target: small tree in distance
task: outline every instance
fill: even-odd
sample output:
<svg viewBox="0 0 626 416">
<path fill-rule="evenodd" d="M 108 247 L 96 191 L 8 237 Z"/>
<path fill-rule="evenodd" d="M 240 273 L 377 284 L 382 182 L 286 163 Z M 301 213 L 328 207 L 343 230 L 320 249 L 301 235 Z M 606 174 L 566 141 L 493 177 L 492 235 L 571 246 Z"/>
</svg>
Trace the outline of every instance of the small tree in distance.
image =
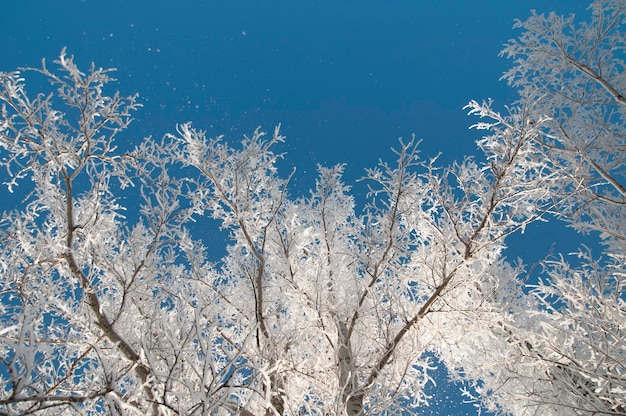
<svg viewBox="0 0 626 416">
<path fill-rule="evenodd" d="M 503 117 L 487 104 L 470 103 L 471 111 L 494 121 L 477 125 L 490 131 L 478 144 L 485 161 L 468 158 L 445 168 L 419 158 L 418 141 L 399 141 L 395 161 L 365 171 L 370 190 L 366 207 L 357 213 L 350 189 L 342 180 L 343 166 L 319 167 L 315 189 L 305 196 L 290 196 L 289 177 L 276 171 L 277 148 L 284 139 L 277 127 L 269 138 L 258 129 L 237 147 L 184 123 L 161 140 L 146 139 L 131 151 L 119 151 L 115 145 L 138 106 L 136 98 L 106 95 L 111 71 L 93 67 L 83 74 L 63 50 L 54 71 L 45 66 L 24 72 L 41 74 L 56 88 L 51 95 L 28 96 L 23 72 L 0 73 L 0 143 L 8 188 L 32 187 L 23 203 L 4 213 L 0 224 L 0 386 L 0 412 L 8 414 L 240 414 L 244 415 L 323 414 L 352 415 L 409 413 L 426 404 L 432 353 L 437 355 L 453 374 L 474 385 L 477 398 L 491 410 L 521 414 L 619 414 L 624 412 L 624 257 L 619 248 L 623 204 L 613 183 L 590 178 L 592 172 L 620 183 L 622 172 L 614 160 L 624 145 L 622 132 L 610 129 L 617 150 L 607 157 L 601 145 L 592 153 L 559 144 L 561 127 L 545 99 L 525 95 L 518 109 Z M 580 270 L 559 259 L 546 263 L 545 278 L 529 292 L 523 288 L 524 267 L 510 264 L 503 255 L 506 237 L 553 213 L 584 229 L 605 226 L 606 261 L 586 255 Z M 191 237 L 191 221 L 198 216 L 210 216 L 231 234 L 226 255 L 217 263 L 210 262 L 202 241 Z M 596 2 L 595 15 L 618 16 L 623 25 L 623 2 Z M 124 217 L 123 195 L 133 191 L 140 207 L 137 221 Z M 584 170 L 565 157 L 601 168 Z M 606 115 L 614 126 L 623 113 Z M 614 142 L 591 138 L 593 144 Z"/>
</svg>

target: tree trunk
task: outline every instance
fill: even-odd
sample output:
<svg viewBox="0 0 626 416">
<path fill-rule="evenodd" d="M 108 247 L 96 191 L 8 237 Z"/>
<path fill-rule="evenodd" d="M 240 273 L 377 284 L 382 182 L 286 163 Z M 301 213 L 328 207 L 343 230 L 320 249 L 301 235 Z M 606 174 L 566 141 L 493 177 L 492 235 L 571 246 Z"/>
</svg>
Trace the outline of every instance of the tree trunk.
<svg viewBox="0 0 626 416">
<path fill-rule="evenodd" d="M 338 337 L 339 347 L 337 352 L 339 369 L 339 380 L 343 390 L 341 398 L 341 404 L 344 409 L 346 414 L 350 416 L 358 416 L 363 414 L 363 406 L 364 394 L 358 390 L 356 377 L 353 353 L 348 335 L 348 329 L 346 324 L 340 321 L 338 324 Z"/>
</svg>

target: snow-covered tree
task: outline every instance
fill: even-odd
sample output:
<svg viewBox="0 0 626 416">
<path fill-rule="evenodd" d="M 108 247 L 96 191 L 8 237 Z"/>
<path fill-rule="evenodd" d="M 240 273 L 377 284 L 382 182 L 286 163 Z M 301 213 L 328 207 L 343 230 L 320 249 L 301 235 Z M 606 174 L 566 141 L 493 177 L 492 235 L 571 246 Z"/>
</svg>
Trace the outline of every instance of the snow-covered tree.
<svg viewBox="0 0 626 416">
<path fill-rule="evenodd" d="M 492 119 L 477 126 L 490 130 L 491 135 L 483 140 L 498 141 L 500 135 L 513 134 L 531 127 L 535 132 L 533 142 L 545 166 L 545 173 L 559 178 L 550 189 L 554 205 L 549 214 L 565 221 L 581 233 L 591 236 L 591 245 L 598 235 L 603 248 L 595 251 L 583 246 L 573 257 L 556 256 L 545 261 L 539 283 L 530 287 L 531 307 L 517 307 L 501 330 L 510 335 L 514 349 L 507 358 L 507 365 L 482 379 L 493 378 L 489 388 L 501 408 L 519 414 L 626 414 L 626 255 L 626 68 L 623 60 L 626 52 L 626 2 L 598 0 L 591 4 L 591 21 L 578 24 L 573 16 L 563 17 L 552 13 L 547 16 L 534 13 L 529 19 L 515 25 L 525 31 L 518 39 L 510 41 L 502 53 L 514 59 L 514 66 L 503 76 L 511 85 L 519 89 L 520 97 L 515 115 L 503 116 L 493 110 L 490 103 L 470 103 L 471 112 Z"/>
<path fill-rule="evenodd" d="M 245 352 L 257 383 L 248 409 L 254 413 L 285 413 L 376 414 L 414 408 L 428 401 L 424 391 L 431 365 L 428 353 L 438 353 L 468 337 L 468 326 L 478 329 L 498 310 L 499 300 L 514 288 L 518 271 L 500 259 L 504 238 L 539 217 L 551 204 L 540 165 L 529 135 L 510 136 L 511 151 L 503 153 L 484 147 L 490 160 L 482 165 L 470 159 L 438 172 L 433 162 L 420 162 L 416 142 L 400 143 L 395 166 L 384 163 L 368 171 L 364 179 L 370 182 L 369 202 L 363 213 L 355 213 L 353 200 L 341 178 L 342 166 L 320 169 L 316 189 L 307 197 L 292 200 L 287 197 L 287 182 L 277 178 L 271 146 L 282 139 L 277 133 L 266 142 L 258 132 L 242 143 L 242 150 L 234 150 L 219 139 L 207 139 L 204 133 L 182 124 L 177 137 L 182 144 L 181 163 L 195 167 L 200 174 L 193 190 L 197 210 L 205 210 L 231 231 L 234 242 L 225 261 L 225 279 L 232 282 L 229 296 L 255 328 L 254 339 Z M 485 342 L 496 342 L 489 327 L 483 327 Z M 526 181 L 515 180 L 516 176 L 527 177 Z"/>
<path fill-rule="evenodd" d="M 502 77 L 519 90 L 521 103 L 528 108 L 528 124 L 543 119 L 541 126 L 542 134 L 537 136 L 537 143 L 560 170 L 563 180 L 559 196 L 568 196 L 559 207 L 560 215 L 568 219 L 575 228 L 583 232 L 599 231 L 608 244 L 619 244 L 612 251 L 623 251 L 626 222 L 624 207 L 626 203 L 626 75 L 625 55 L 626 51 L 626 3 L 622 0 L 608 0 L 591 3 L 592 18 L 590 22 L 577 23 L 573 15 L 566 18 L 552 13 L 547 16 L 534 14 L 525 22 L 517 22 L 516 26 L 525 30 L 519 38 L 511 41 L 502 52 L 514 60 L 514 66 Z"/>
<path fill-rule="evenodd" d="M 457 378 L 471 384 L 467 393 L 492 410 L 515 414 L 621 414 L 625 399 L 624 205 L 623 30 L 624 2 L 594 2 L 594 21 L 580 29 L 571 20 L 535 15 L 520 25 L 527 31 L 504 50 L 518 59 L 507 77 L 520 90 L 522 99 L 503 116 L 486 103 L 470 102 L 470 111 L 485 118 L 476 126 L 487 133 L 477 144 L 481 155 L 440 168 L 436 158 L 421 160 L 418 140 L 398 141 L 394 164 L 382 161 L 363 176 L 370 189 L 364 209 L 358 209 L 343 178 L 343 166 L 319 167 L 315 188 L 306 193 L 292 189 L 290 178 L 276 168 L 283 137 L 277 127 L 269 137 L 258 129 L 236 146 L 185 123 L 159 140 L 148 138 L 131 147 L 127 128 L 138 100 L 109 93 L 110 71 L 94 67 L 84 74 L 63 50 L 55 70 L 46 67 L 0 74 L 0 155 L 12 210 L 3 212 L 0 225 L 0 414 L 134 414 L 349 415 L 417 413 L 429 400 L 427 392 L 435 355 Z M 577 264 L 559 256 L 545 262 L 539 283 L 526 288 L 524 266 L 505 259 L 505 239 L 535 221 L 564 219 L 581 232 L 599 231 L 605 245 L 601 260 L 582 248 Z M 203 245 L 217 237 L 193 226 L 199 217 L 211 218 L 228 233 L 226 254 L 218 260 Z M 26 75 L 49 81 L 53 86 L 34 96 L 26 93 Z"/>
<path fill-rule="evenodd" d="M 55 85 L 57 93 L 29 98 L 21 72 L 2 73 L 2 143 L 8 189 L 28 188 L 24 201 L 2 217 L 2 397 L 0 403 L 7 413 L 34 413 L 51 409 L 84 412 L 205 414 L 215 412 L 258 414 L 310 413 L 339 414 L 373 414 L 414 408 L 428 401 L 423 388 L 430 381 L 431 357 L 467 337 L 468 324 L 478 328 L 486 317 L 498 310 L 498 301 L 514 285 L 517 272 L 500 259 L 504 238 L 540 216 L 551 204 L 530 135 L 510 136 L 511 151 L 484 147 L 489 161 L 482 164 L 469 159 L 442 170 L 420 159 L 416 141 L 400 142 L 395 165 L 383 163 L 365 173 L 371 188 L 368 206 L 358 214 L 341 175 L 343 167 L 320 168 L 317 185 L 310 195 L 291 199 L 288 193 L 289 178 L 283 179 L 276 170 L 274 147 L 283 140 L 277 129 L 269 140 L 258 130 L 237 149 L 186 124 L 160 141 L 146 139 L 132 151 L 119 151 L 116 146 L 137 105 L 134 98 L 104 95 L 110 72 L 93 67 L 86 75 L 62 52 L 57 73 L 45 67 L 35 71 Z M 227 255 L 218 264 L 210 264 L 200 242 L 191 239 L 187 224 L 196 215 L 209 215 L 232 233 Z M 141 201 L 138 213 L 121 204 L 134 193 Z M 497 342 L 487 327 L 484 338 Z"/>
<path fill-rule="evenodd" d="M 0 73 L 1 93 L 0 144 L 6 183 L 10 191 L 26 190 L 14 199 L 15 209 L 2 213 L 0 236 L 0 413 L 9 414 L 61 413 L 156 414 L 160 413 L 206 414 L 218 407 L 232 408 L 232 392 L 241 377 L 241 349 L 246 336 L 234 335 L 241 326 L 234 308 L 220 296 L 221 276 L 204 259 L 201 246 L 191 240 L 184 226 L 193 211 L 183 197 L 186 192 L 185 180 L 173 178 L 166 172 L 173 159 L 160 143 L 146 140 L 132 152 L 119 152 L 116 147 L 131 119 L 131 112 L 139 107 L 134 96 L 105 95 L 111 72 L 93 66 L 87 74 L 80 72 L 73 60 L 62 51 L 58 71 L 50 71 L 45 64 L 38 72 L 56 89 L 52 94 L 27 95 L 24 75 L 34 71 Z M 139 220 L 126 222 L 122 203 L 127 186 L 134 185 L 137 190 L 129 216 Z"/>
</svg>

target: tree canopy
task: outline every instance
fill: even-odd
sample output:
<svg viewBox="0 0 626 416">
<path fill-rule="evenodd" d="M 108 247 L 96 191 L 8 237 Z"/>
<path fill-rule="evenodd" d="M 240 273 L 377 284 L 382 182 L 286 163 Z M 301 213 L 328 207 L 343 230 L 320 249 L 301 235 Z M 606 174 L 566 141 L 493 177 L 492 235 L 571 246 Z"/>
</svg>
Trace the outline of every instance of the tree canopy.
<svg viewBox="0 0 626 416">
<path fill-rule="evenodd" d="M 626 391 L 625 208 L 626 90 L 624 55 L 625 1 L 595 1 L 590 22 L 580 24 L 570 17 L 535 15 L 515 25 L 524 31 L 502 51 L 514 61 L 504 77 L 521 95 L 506 111 L 498 111 L 490 101 L 468 103 L 469 112 L 480 117 L 475 127 L 485 132 L 477 143 L 480 154 L 441 167 L 436 158 L 421 159 L 418 139 L 398 140 L 394 160 L 366 170 L 363 179 L 370 186 L 365 207 L 359 208 L 342 176 L 344 165 L 318 168 L 315 189 L 292 196 L 291 175 L 277 169 L 283 137 L 279 126 L 269 135 L 258 129 L 236 146 L 186 123 L 159 139 L 147 138 L 132 148 L 120 142 L 139 105 L 137 98 L 110 92 L 111 70 L 94 66 L 83 72 L 64 49 L 53 65 L 0 73 L 0 144 L 5 186 L 20 196 L 0 220 L 0 401 L 1 414 L 231 414 L 252 415 L 337 414 L 350 415 L 411 413 L 429 401 L 424 389 L 431 379 L 434 356 L 469 387 L 466 395 L 490 411 L 516 415 L 625 414 Z M 582 246 L 575 262 L 565 255 L 550 256 L 535 271 L 505 257 L 507 238 L 537 221 L 565 221 L 592 242 L 601 239 L 601 254 Z M 194 220 L 211 217 L 228 235 L 226 255 L 216 262 L 204 246 L 216 235 L 194 232 Z M 38 75 L 51 85 L 32 96 L 25 88 Z"/>
</svg>

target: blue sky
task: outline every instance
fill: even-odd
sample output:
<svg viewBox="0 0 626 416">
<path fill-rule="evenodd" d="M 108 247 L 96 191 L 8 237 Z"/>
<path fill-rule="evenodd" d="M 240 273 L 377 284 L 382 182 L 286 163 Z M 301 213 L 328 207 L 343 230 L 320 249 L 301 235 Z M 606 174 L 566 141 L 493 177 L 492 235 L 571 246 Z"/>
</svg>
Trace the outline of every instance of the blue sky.
<svg viewBox="0 0 626 416">
<path fill-rule="evenodd" d="M 473 0 L 366 0 L 186 1 L 134 0 L 23 0 L 3 3 L 0 19 L 1 70 L 11 70 L 21 66 L 39 66 L 42 56 L 51 62 L 65 46 L 84 68 L 93 60 L 97 66 L 117 68 L 118 87 L 123 94 L 139 93 L 144 106 L 126 137 L 131 145 L 146 136 L 159 137 L 175 130 L 175 124 L 190 121 L 211 135 L 225 134 L 234 142 L 260 124 L 269 131 L 279 122 L 288 140 L 281 150 L 286 151 L 285 174 L 295 165 L 298 169 L 293 181 L 294 192 L 303 192 L 313 184 L 316 164 L 347 163 L 346 179 L 349 183 L 362 175 L 364 169 L 393 156 L 389 150 L 399 136 L 408 137 L 413 133 L 423 140 L 423 157 L 431 157 L 442 151 L 444 164 L 473 153 L 478 132 L 467 130 L 474 121 L 461 108 L 471 99 L 493 98 L 500 107 L 515 100 L 515 92 L 498 79 L 511 62 L 497 56 L 504 42 L 518 34 L 512 28 L 514 18 L 526 18 L 530 11 L 585 14 L 586 2 L 566 0 Z M 541 258 L 554 239 L 565 240 L 570 237 L 562 226 L 556 225 L 540 230 L 531 227 L 525 235 L 514 238 L 512 256 L 523 256 L 529 263 Z M 429 414 L 464 414 L 471 409 L 454 407 L 455 399 L 446 399 L 447 389 Z M 365 190 L 355 185 L 357 195 Z"/>
</svg>

